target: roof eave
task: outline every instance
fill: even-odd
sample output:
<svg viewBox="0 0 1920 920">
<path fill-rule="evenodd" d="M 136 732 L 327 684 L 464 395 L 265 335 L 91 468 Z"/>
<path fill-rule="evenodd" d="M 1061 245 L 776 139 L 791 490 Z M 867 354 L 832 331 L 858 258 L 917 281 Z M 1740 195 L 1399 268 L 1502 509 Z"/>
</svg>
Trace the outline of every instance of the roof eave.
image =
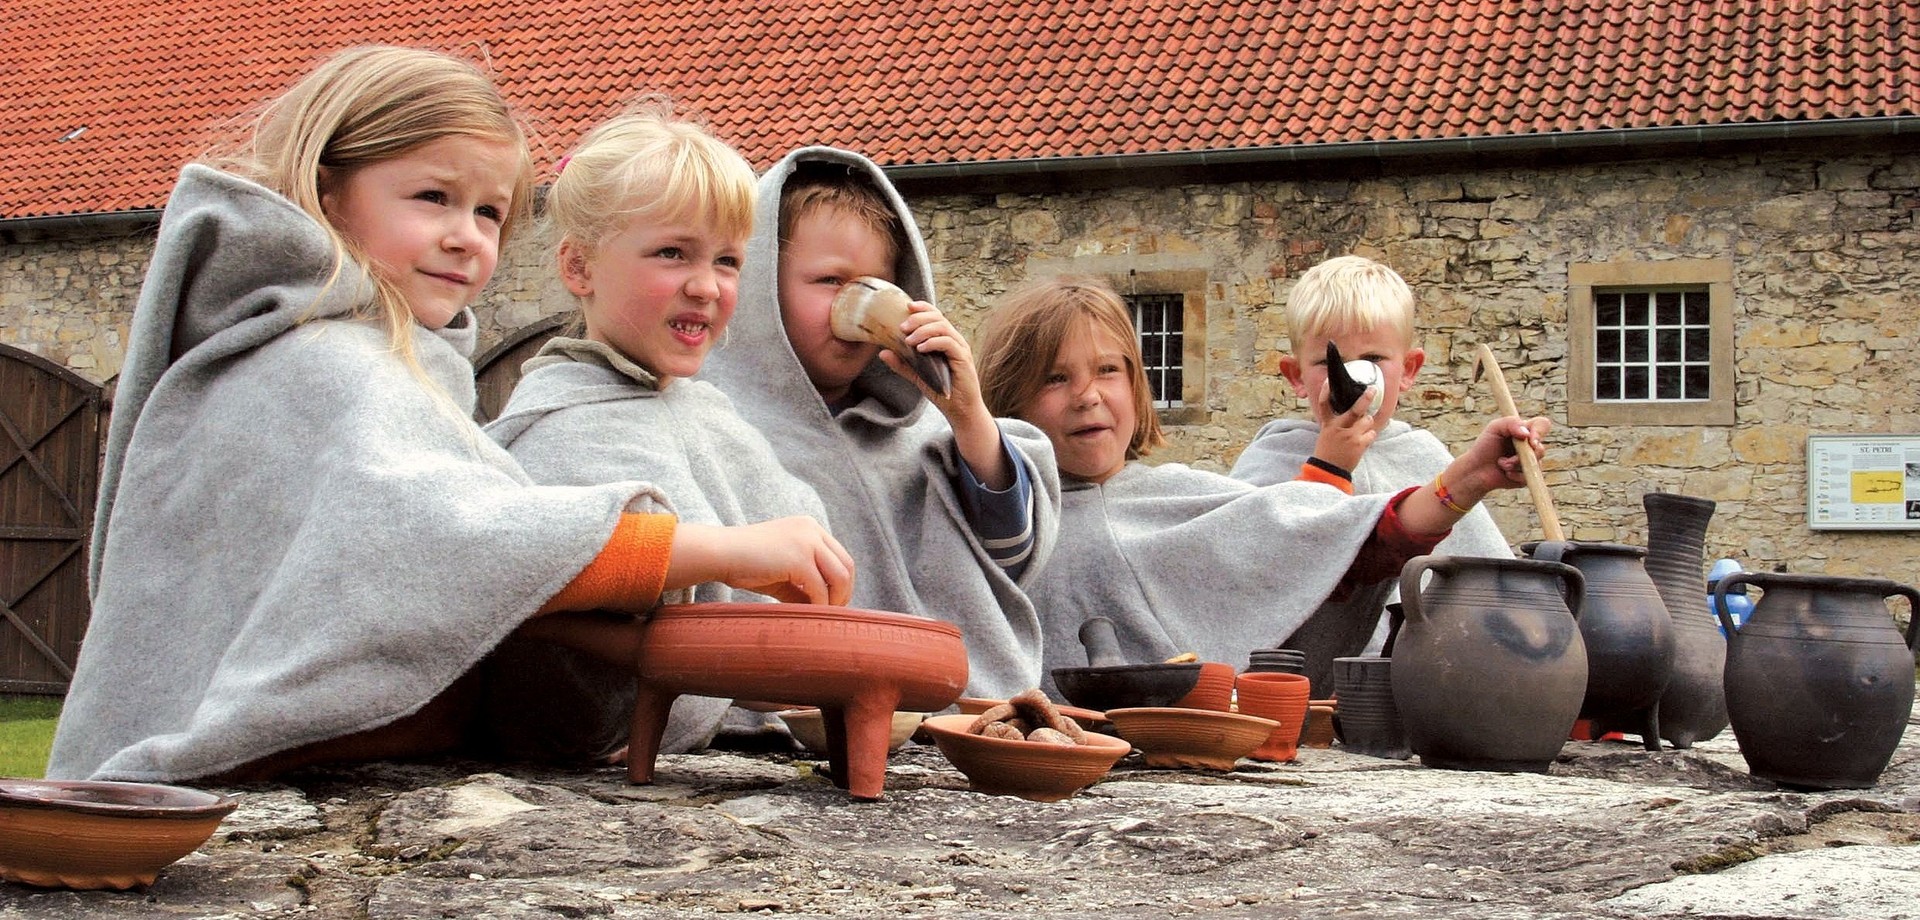
<svg viewBox="0 0 1920 920">
<path fill-rule="evenodd" d="M 1410 140 L 1394 140 L 1092 156 L 892 165 L 883 168 L 891 180 L 902 181 L 992 177 L 1114 174 L 1124 170 L 1402 160 L 1418 157 L 1619 150 L 1723 143 L 1871 137 L 1920 136 L 1920 116 L 1875 117 L 1648 128 Z M 0 241 L 11 243 L 55 237 L 139 231 L 158 222 L 160 209 L 134 209 L 124 211 L 11 218 L 0 218 Z"/>
<path fill-rule="evenodd" d="M 1374 141 L 1093 156 L 895 165 L 883 168 L 890 179 L 902 181 L 995 176 L 1085 174 L 1138 169 L 1152 169 L 1393 160 L 1447 156 L 1586 151 L 1746 142 L 1920 135 L 1920 116 L 1879 117 L 1628 129 L 1431 139 Z"/>
</svg>

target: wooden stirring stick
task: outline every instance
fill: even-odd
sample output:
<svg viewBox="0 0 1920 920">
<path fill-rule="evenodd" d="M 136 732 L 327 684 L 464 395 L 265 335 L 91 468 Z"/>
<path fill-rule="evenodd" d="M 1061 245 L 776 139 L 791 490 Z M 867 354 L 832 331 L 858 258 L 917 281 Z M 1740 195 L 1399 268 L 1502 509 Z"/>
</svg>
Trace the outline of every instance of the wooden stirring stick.
<svg viewBox="0 0 1920 920">
<path fill-rule="evenodd" d="M 1545 539 L 1552 541 L 1561 541 L 1565 539 L 1551 495 L 1547 488 L 1538 459 L 1524 440 L 1513 439 L 1528 489 L 1540 518 Z M 1518 411 L 1501 369 L 1490 347 L 1483 343 L 1478 346 L 1474 376 L 1477 380 L 1483 375 L 1488 379 L 1501 416 L 1519 416 Z"/>
</svg>

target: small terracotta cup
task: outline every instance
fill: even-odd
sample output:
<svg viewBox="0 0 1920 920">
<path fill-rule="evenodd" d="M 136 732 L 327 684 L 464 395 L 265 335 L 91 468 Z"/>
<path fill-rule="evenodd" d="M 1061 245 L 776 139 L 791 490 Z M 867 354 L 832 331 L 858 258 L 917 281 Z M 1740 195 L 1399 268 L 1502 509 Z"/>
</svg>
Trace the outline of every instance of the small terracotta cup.
<svg viewBox="0 0 1920 920">
<path fill-rule="evenodd" d="M 1227 712 L 1232 709 L 1236 675 L 1232 665 L 1218 662 L 1207 662 L 1201 664 L 1200 675 L 1192 691 L 1174 703 L 1174 707 Z"/>
<path fill-rule="evenodd" d="M 1337 709 L 1336 700 L 1310 700 L 1298 744 L 1303 747 L 1323 749 L 1330 748 L 1335 738 L 1334 719 Z"/>
<path fill-rule="evenodd" d="M 1266 742 L 1249 755 L 1253 759 L 1274 762 L 1290 762 L 1295 760 L 1309 704 L 1310 682 L 1304 675 L 1275 672 L 1242 673 L 1235 684 L 1240 712 L 1273 720 L 1279 723 Z"/>
</svg>

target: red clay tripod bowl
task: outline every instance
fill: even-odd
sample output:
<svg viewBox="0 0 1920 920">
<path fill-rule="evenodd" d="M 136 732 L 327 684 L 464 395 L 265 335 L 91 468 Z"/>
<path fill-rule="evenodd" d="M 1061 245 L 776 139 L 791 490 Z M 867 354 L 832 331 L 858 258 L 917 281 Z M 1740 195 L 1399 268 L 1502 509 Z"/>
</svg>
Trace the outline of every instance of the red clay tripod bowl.
<svg viewBox="0 0 1920 920">
<path fill-rule="evenodd" d="M 956 701 L 969 679 L 966 651 L 959 629 L 950 623 L 898 613 L 809 604 L 685 604 L 663 607 L 647 619 L 639 645 L 640 697 L 634 713 L 629 753 L 629 777 L 636 783 L 651 782 L 659 741 L 672 700 L 683 693 L 737 699 L 772 700 L 821 708 L 828 732 L 829 760 L 833 778 L 858 799 L 878 799 L 883 782 L 892 715 L 895 710 L 939 711 Z"/>
</svg>

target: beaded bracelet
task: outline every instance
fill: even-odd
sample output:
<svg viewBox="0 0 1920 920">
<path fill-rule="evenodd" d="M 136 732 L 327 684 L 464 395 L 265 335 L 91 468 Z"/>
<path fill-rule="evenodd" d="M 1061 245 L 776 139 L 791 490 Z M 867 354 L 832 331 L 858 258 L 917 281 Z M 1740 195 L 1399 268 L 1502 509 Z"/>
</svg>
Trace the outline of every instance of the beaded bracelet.
<svg viewBox="0 0 1920 920">
<path fill-rule="evenodd" d="M 1461 506 L 1454 501 L 1452 495 L 1445 485 L 1442 474 L 1437 474 L 1433 484 L 1436 496 L 1443 506 L 1463 516 L 1470 512 L 1470 508 Z"/>
</svg>

